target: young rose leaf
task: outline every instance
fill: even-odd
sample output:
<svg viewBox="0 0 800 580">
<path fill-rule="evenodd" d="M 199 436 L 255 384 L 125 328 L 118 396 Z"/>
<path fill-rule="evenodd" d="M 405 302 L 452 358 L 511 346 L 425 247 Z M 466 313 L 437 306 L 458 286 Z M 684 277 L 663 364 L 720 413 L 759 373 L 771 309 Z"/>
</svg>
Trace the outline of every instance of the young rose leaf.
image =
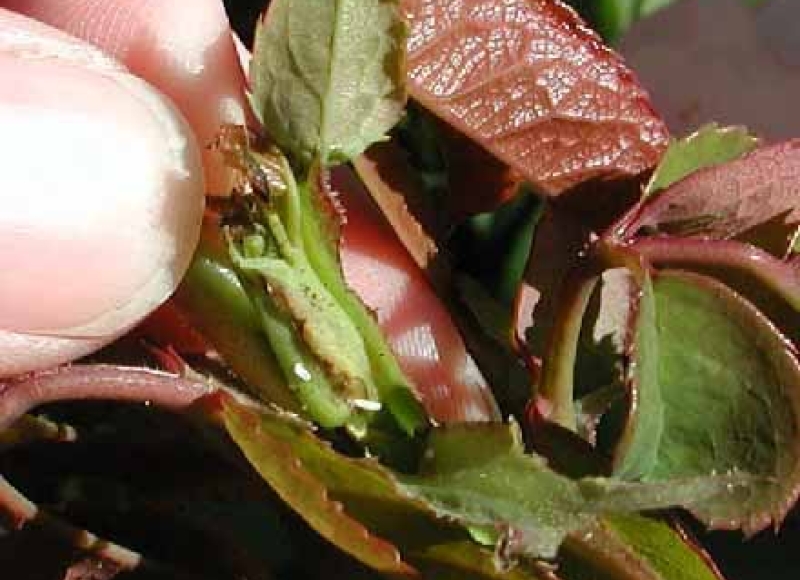
<svg viewBox="0 0 800 580">
<path fill-rule="evenodd" d="M 440 215 L 431 199 L 423 190 L 421 177 L 415 174 L 405 153 L 393 142 L 377 144 L 355 160 L 353 166 L 359 178 L 375 203 L 419 268 L 426 269 L 434 262 L 439 252 L 437 242 L 442 231 Z"/>
<path fill-rule="evenodd" d="M 510 555 L 524 554 L 536 558 L 553 558 L 567 533 L 590 526 L 595 517 L 577 504 L 581 496 L 571 481 L 550 471 L 541 458 L 525 455 L 517 433 L 511 428 L 497 425 L 487 428 L 465 425 L 432 434 L 422 475 L 404 478 L 405 487 L 417 497 L 432 504 L 442 517 L 451 518 L 468 526 L 494 527 L 505 536 L 499 542 L 508 545 Z"/>
<path fill-rule="evenodd" d="M 471 541 L 460 541 L 428 546 L 422 549 L 416 557 L 416 562 L 422 562 L 428 578 L 439 580 L 561 580 L 561 576 L 554 572 L 549 566 L 523 561 L 510 568 L 500 565 L 494 552 Z"/>
<path fill-rule="evenodd" d="M 629 371 L 636 379 L 630 399 L 637 402 L 628 418 L 628 443 L 620 446 L 617 464 L 624 474 L 664 483 L 700 476 L 721 477 L 715 474 L 750 474 L 744 485 L 692 507 L 692 512 L 711 527 L 740 528 L 750 534 L 773 522 L 778 524 L 797 497 L 800 486 L 800 365 L 791 346 L 759 311 L 723 284 L 699 275 L 666 270 L 654 275 L 652 297 L 645 289 L 639 310 L 651 308 L 648 304 L 652 299 L 656 316 L 638 316 L 635 336 L 650 343 L 650 350 L 634 350 Z M 660 433 L 644 422 L 663 415 L 663 428 Z"/>
<path fill-rule="evenodd" d="M 472 528 L 493 528 L 499 532 L 498 547 L 509 557 L 553 558 L 566 536 L 594 525 L 602 516 L 679 506 L 696 509 L 710 501 L 720 501 L 733 490 L 750 483 L 747 476 L 696 477 L 662 483 L 638 484 L 603 478 L 570 479 L 551 470 L 542 458 L 524 452 L 514 426 L 475 424 L 466 424 L 434 430 L 431 435 L 421 474 L 414 476 L 397 476 L 404 492 L 434 508 L 439 516 Z"/>
<path fill-rule="evenodd" d="M 317 157 L 324 166 L 352 159 L 373 143 L 382 139 L 387 131 L 401 118 L 405 101 L 404 77 L 405 47 L 405 31 L 394 0 L 344 0 L 321 2 L 314 0 L 274 0 L 256 30 L 250 73 L 253 109 L 267 131 L 278 144 L 302 163 L 308 166 Z"/>
<path fill-rule="evenodd" d="M 758 139 L 750 134 L 742 127 L 719 127 L 715 122 L 704 126 L 686 138 L 672 141 L 651 178 L 644 192 L 645 198 L 668 187 L 694 172 L 700 169 L 734 160 L 758 147 Z"/>
<path fill-rule="evenodd" d="M 449 170 L 448 181 L 450 186 L 447 202 L 453 221 L 457 223 L 469 216 L 493 210 L 499 205 L 512 199 L 524 183 L 524 177 L 480 144 L 442 121 L 435 119 L 440 131 L 442 145 L 447 157 Z"/>
<path fill-rule="evenodd" d="M 672 580 L 724 580 L 723 576 L 703 547 L 680 527 L 680 523 L 671 525 L 657 519 L 634 515 L 607 518 L 605 522 L 621 540 L 628 544 L 639 556 L 647 560 L 662 578 Z"/>
<path fill-rule="evenodd" d="M 712 272 L 714 276 L 720 279 L 763 309 L 766 314 L 779 314 L 783 305 L 794 311 L 800 311 L 800 267 L 790 259 L 781 260 L 766 252 L 749 244 L 730 240 L 706 240 L 695 238 L 675 238 L 664 236 L 638 238 L 630 247 L 649 262 L 662 267 L 678 267 Z M 774 318 L 769 317 L 777 323 L 788 315 L 783 314 Z M 795 316 L 793 311 L 789 316 Z"/>
<path fill-rule="evenodd" d="M 424 573 L 429 567 L 464 567 L 451 548 L 469 540 L 467 528 L 494 529 L 501 556 L 554 557 L 565 536 L 594 525 L 600 516 L 680 505 L 695 508 L 747 482 L 739 476 L 674 480 L 666 484 L 637 484 L 599 478 L 570 479 L 549 469 L 541 458 L 525 454 L 514 428 L 498 424 L 468 424 L 437 429 L 431 437 L 420 476 L 394 474 L 371 459 L 346 458 L 313 435 L 308 426 L 289 416 L 245 406 L 224 394 L 205 401 L 206 409 L 218 417 L 237 445 L 270 486 L 315 529 L 344 550 L 377 569 L 413 575 L 413 566 Z M 489 559 L 472 563 L 470 577 L 495 578 L 483 572 L 495 555 L 489 550 L 471 550 L 476 557 Z"/>
<path fill-rule="evenodd" d="M 786 245 L 800 220 L 800 139 L 758 149 L 738 159 L 723 164 L 701 169 L 681 180 L 647 202 L 626 228 L 627 235 L 635 235 L 643 230 L 682 236 L 700 236 L 706 238 L 723 239 L 734 238 L 772 220 L 779 222 L 773 226 L 785 228 Z"/>
<path fill-rule="evenodd" d="M 536 407 L 541 409 L 545 418 L 571 430 L 576 430 L 577 420 L 574 399 L 575 390 L 576 362 L 584 319 L 600 279 L 600 273 L 594 268 L 584 263 L 578 258 L 571 257 L 575 268 L 566 274 L 556 273 L 554 287 L 559 292 L 545 303 L 546 295 L 539 301 L 534 312 L 534 324 L 527 333 L 529 345 L 535 345 L 538 332 L 544 343 L 542 368 L 535 394 Z M 544 322 L 539 318 L 540 312 L 544 314 Z M 543 322 L 547 325 L 542 333 Z"/>
<path fill-rule="evenodd" d="M 499 6 L 490 0 L 473 0 L 451 3 L 434 0 L 405 0 L 401 3 L 410 26 L 408 49 L 408 91 L 419 103 L 486 149 L 530 181 L 539 190 L 551 196 L 559 194 L 587 180 L 634 177 L 655 165 L 667 145 L 667 130 L 650 105 L 649 99 L 619 56 L 603 45 L 599 37 L 569 8 L 559 2 L 540 0 L 512 0 Z"/>
<path fill-rule="evenodd" d="M 497 406 L 488 383 L 476 366 L 447 308 L 433 289 L 448 292 L 446 268 L 429 270 L 428 280 L 370 198 L 370 194 L 347 167 L 341 166 L 331 171 L 331 186 L 346 209 L 348 218 L 345 225 L 341 255 L 346 279 L 359 293 L 367 305 L 373 309 L 391 347 L 415 387 L 429 415 L 438 423 L 499 420 Z"/>
<path fill-rule="evenodd" d="M 445 199 L 446 189 L 433 196 L 434 183 L 427 183 L 411 167 L 412 161 L 428 168 L 422 171 L 436 184 L 444 168 L 424 131 L 410 129 L 406 121 L 403 133 L 412 133 L 418 141 L 415 154 L 404 151 L 395 142 L 376 145 L 355 161 L 354 165 L 363 185 L 356 182 L 344 166 L 331 171 L 339 185 L 336 190 L 348 213 L 342 257 L 348 279 L 358 291 L 362 283 L 370 305 L 388 332 L 388 337 L 403 361 L 431 417 L 440 423 L 462 420 L 498 420 L 498 407 L 506 414 L 523 408 L 530 389 L 527 371 L 510 346 L 512 336 L 509 330 L 510 306 L 500 306 L 474 279 L 458 275 L 450 261 L 452 255 L 445 246 L 452 229 L 452 222 L 445 212 L 435 210 Z M 492 232 L 502 232 L 512 239 L 512 249 L 503 261 L 506 288 L 513 287 L 514 268 L 527 254 L 525 236 L 533 218 L 529 210 L 507 220 Z M 486 322 L 490 319 L 504 327 L 498 341 L 485 341 Z M 400 277 L 389 292 L 374 282 L 387 276 Z M 451 298 L 446 309 L 440 301 L 442 296 Z M 503 386 L 491 395 L 489 384 Z M 365 221 L 357 218 L 365 213 L 373 217 Z M 529 203 L 523 203 L 523 210 L 533 209 Z"/>
<path fill-rule="evenodd" d="M 213 403 L 218 406 L 211 410 L 218 414 L 225 428 L 251 464 L 281 498 L 295 510 L 321 535 L 365 564 L 381 572 L 410 576 L 415 575 L 415 570 L 405 563 L 396 547 L 384 539 L 375 535 L 345 511 L 341 503 L 330 495 L 329 482 L 319 480 L 313 470 L 321 456 L 340 457 L 309 433 L 308 426 L 286 416 L 270 413 L 260 413 L 245 407 L 226 396 L 220 396 Z M 391 488 L 388 478 L 377 465 L 353 462 L 349 475 L 363 487 L 359 492 L 365 499 Z M 332 478 L 346 475 L 343 469 L 339 474 L 331 472 Z"/>
<path fill-rule="evenodd" d="M 357 460 L 343 456 L 315 436 L 308 426 L 288 416 L 244 406 L 228 396 L 222 395 L 205 402 L 208 410 L 218 418 L 252 465 L 281 498 L 317 531 L 340 548 L 376 570 L 401 576 L 416 576 L 418 571 L 427 577 L 479 580 L 545 580 L 532 568 L 522 565 L 510 573 L 497 569 L 494 563 L 494 553 L 472 542 L 466 531 L 440 519 L 423 503 L 408 497 L 389 471 L 372 459 Z"/>
</svg>

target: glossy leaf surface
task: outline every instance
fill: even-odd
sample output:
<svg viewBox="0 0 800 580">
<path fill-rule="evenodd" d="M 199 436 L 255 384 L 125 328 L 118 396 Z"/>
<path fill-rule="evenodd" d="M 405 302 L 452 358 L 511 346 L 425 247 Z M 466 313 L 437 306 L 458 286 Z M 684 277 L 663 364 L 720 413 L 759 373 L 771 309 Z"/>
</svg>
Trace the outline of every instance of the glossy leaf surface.
<svg viewBox="0 0 800 580">
<path fill-rule="evenodd" d="M 631 235 L 644 228 L 673 235 L 689 236 L 694 235 L 710 238 L 725 239 L 735 237 L 772 220 L 787 224 L 787 239 L 800 219 L 800 141 L 795 140 L 772 146 L 762 147 L 743 157 L 727 163 L 701 169 L 678 182 L 646 204 L 628 229 Z"/>
<path fill-rule="evenodd" d="M 347 220 L 343 227 L 341 255 L 345 279 L 375 313 L 379 324 L 404 371 L 414 384 L 429 414 L 439 422 L 497 420 L 499 416 L 490 388 L 469 353 L 446 308 L 434 291 L 430 283 L 380 212 L 372 203 L 367 192 L 348 168 L 340 167 L 332 172 L 332 187 L 347 212 Z"/>
<path fill-rule="evenodd" d="M 488 0 L 459 0 L 445 3 L 434 0 L 405 0 L 401 5 L 410 24 L 408 47 L 409 93 L 425 107 L 509 165 L 543 192 L 555 196 L 587 180 L 632 177 L 654 166 L 666 146 L 667 130 L 650 106 L 649 99 L 618 55 L 603 45 L 599 37 L 586 26 L 572 10 L 558 2 L 539 0 L 515 0 L 499 5 Z"/>
</svg>

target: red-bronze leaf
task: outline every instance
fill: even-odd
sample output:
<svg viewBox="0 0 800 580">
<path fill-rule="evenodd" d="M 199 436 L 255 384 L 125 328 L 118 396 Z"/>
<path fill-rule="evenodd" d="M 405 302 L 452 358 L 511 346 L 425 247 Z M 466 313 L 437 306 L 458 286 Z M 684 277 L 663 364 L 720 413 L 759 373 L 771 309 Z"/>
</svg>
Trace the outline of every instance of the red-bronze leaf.
<svg viewBox="0 0 800 580">
<path fill-rule="evenodd" d="M 792 140 L 781 144 L 763 147 L 739 159 L 720 165 L 701 169 L 675 184 L 646 204 L 626 229 L 628 234 L 634 234 L 643 228 L 685 237 L 696 236 L 704 238 L 725 239 L 736 237 L 768 222 L 783 231 L 785 246 L 800 222 L 800 140 Z"/>
<path fill-rule="evenodd" d="M 416 100 L 515 169 L 548 195 L 557 195 L 587 180 L 626 178 L 640 174 L 656 164 L 668 141 L 667 127 L 653 111 L 648 96 L 620 58 L 566 6 L 551 0 L 508 0 L 500 4 L 491 0 L 402 0 L 402 7 L 410 25 L 409 48 L 409 91 Z"/>
</svg>

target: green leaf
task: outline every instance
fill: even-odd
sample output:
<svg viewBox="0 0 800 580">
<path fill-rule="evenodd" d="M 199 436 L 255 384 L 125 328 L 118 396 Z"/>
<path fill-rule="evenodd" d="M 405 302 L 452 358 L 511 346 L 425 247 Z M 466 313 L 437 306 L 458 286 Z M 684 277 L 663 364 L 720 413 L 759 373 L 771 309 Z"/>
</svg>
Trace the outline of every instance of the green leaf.
<svg viewBox="0 0 800 580">
<path fill-rule="evenodd" d="M 317 158 L 324 166 L 352 159 L 381 138 L 401 118 L 406 97 L 404 87 L 405 31 L 395 0 L 274 0 L 256 30 L 250 73 L 253 108 L 268 132 L 282 148 L 308 167 Z"/>
<path fill-rule="evenodd" d="M 465 425 L 432 434 L 423 475 L 403 478 L 404 487 L 416 497 L 433 505 L 440 515 L 470 526 L 492 526 L 504 534 L 499 543 L 514 544 L 509 550 L 510 554 L 523 553 L 527 556 L 553 558 L 567 533 L 590 526 L 595 518 L 580 503 L 580 495 L 574 483 L 548 469 L 541 458 L 525 455 L 514 429 L 499 427 L 487 428 Z"/>
<path fill-rule="evenodd" d="M 309 426 L 289 416 L 245 406 L 225 394 L 205 401 L 206 408 L 219 419 L 247 459 L 276 493 L 312 527 L 331 542 L 360 561 L 382 572 L 414 576 L 415 568 L 429 577 L 468 580 L 531 580 L 546 578 L 524 563 L 509 572 L 497 568 L 493 551 L 471 542 L 466 531 L 438 518 L 425 504 L 410 498 L 402 492 L 393 475 L 373 459 L 351 459 L 338 453 L 314 435 Z"/>
<path fill-rule="evenodd" d="M 719 127 L 715 122 L 702 127 L 696 132 L 686 138 L 672 141 L 644 191 L 646 197 L 666 188 L 699 169 L 734 160 L 755 149 L 760 141 L 748 133 L 744 127 Z"/>
<path fill-rule="evenodd" d="M 601 516 L 682 505 L 694 508 L 741 484 L 737 477 L 693 478 L 661 484 L 637 484 L 599 478 L 569 479 L 550 470 L 541 458 L 524 454 L 514 427 L 498 424 L 470 424 L 436 429 L 431 437 L 420 475 L 404 475 L 389 471 L 373 459 L 348 459 L 314 436 L 309 426 L 287 415 L 246 406 L 227 395 L 217 395 L 204 401 L 207 410 L 218 418 L 248 460 L 276 493 L 317 531 L 346 552 L 379 571 L 412 574 L 411 566 L 422 572 L 447 570 L 450 578 L 460 569 L 465 578 L 538 578 L 538 572 L 525 559 L 505 577 L 494 564 L 510 566 L 517 556 L 553 557 L 566 536 L 596 524 Z M 483 548 L 469 541 L 475 528 L 498 531 L 483 538 L 498 541 Z"/>
<path fill-rule="evenodd" d="M 637 334 L 657 343 L 635 354 L 630 365 L 648 368 L 634 395 L 635 409 L 629 416 L 629 428 L 642 444 L 622 446 L 616 464 L 637 467 L 626 473 L 661 482 L 718 474 L 746 475 L 745 483 L 692 509 L 695 515 L 712 527 L 739 528 L 750 534 L 772 523 L 780 522 L 800 491 L 800 368 L 795 353 L 778 331 L 756 308 L 722 284 L 704 276 L 674 271 L 662 271 L 654 279 L 655 317 L 640 317 Z M 644 421 L 663 413 L 662 434 Z M 657 373 L 653 373 L 652 362 L 640 359 L 657 356 Z"/>
<path fill-rule="evenodd" d="M 403 8 L 410 27 L 408 49 L 408 85 L 411 96 L 426 109 L 474 143 L 480 156 L 490 154 L 543 195 L 556 196 L 589 181 L 627 181 L 656 165 L 668 142 L 667 127 L 650 106 L 648 97 L 619 55 L 609 50 L 596 50 L 601 42 L 572 11 L 555 1 L 503 0 L 500 10 L 493 2 L 468 3 L 433 0 L 404 0 Z M 548 93 L 557 86 L 561 91 L 556 98 L 543 98 L 537 89 L 524 93 L 531 98 L 509 98 L 509 86 L 535 88 L 537 84 Z M 574 79 L 566 86 L 552 81 L 554 76 Z M 579 128 L 580 138 L 566 135 Z M 466 183 L 467 192 L 474 183 Z M 580 102 L 578 109 L 571 105 Z"/>
<path fill-rule="evenodd" d="M 629 399 L 637 404 L 629 404 L 629 416 L 617 446 L 615 455 L 618 460 L 614 466 L 614 474 L 625 479 L 637 479 L 651 472 L 656 460 L 657 450 L 664 428 L 664 407 L 658 382 L 659 346 L 654 290 L 649 274 L 644 272 L 631 335 L 631 342 L 627 347 L 628 360 L 633 361 L 626 365 L 625 380 Z"/>
<path fill-rule="evenodd" d="M 639 516 L 616 516 L 605 519 L 604 525 L 641 558 L 647 561 L 662 580 L 717 580 L 721 578 L 698 546 L 694 545 L 665 523 L 658 520 Z"/>
<path fill-rule="evenodd" d="M 415 561 L 421 563 L 420 567 L 424 569 L 427 578 L 438 580 L 559 580 L 560 577 L 555 575 L 546 565 L 522 561 L 510 568 L 498 565 L 494 553 L 470 541 L 465 541 L 437 544 L 422 549 L 415 557 Z"/>
<path fill-rule="evenodd" d="M 586 478 L 574 480 L 552 471 L 541 457 L 525 454 L 514 426 L 466 424 L 433 430 L 421 474 L 414 476 L 398 476 L 404 492 L 433 507 L 440 516 L 468 527 L 494 527 L 500 534 L 497 546 L 501 554 L 508 557 L 553 558 L 567 535 L 593 526 L 602 516 L 679 506 L 696 509 L 708 502 L 718 501 L 749 481 L 738 476 L 696 477 L 661 483 L 638 484 L 603 478 Z"/>
<path fill-rule="evenodd" d="M 332 495 L 338 484 L 348 491 L 357 491 L 345 482 L 349 476 L 359 483 L 358 496 L 365 500 L 375 496 L 381 497 L 392 493 L 391 481 L 376 463 L 356 462 L 341 457 L 310 434 L 308 426 L 287 416 L 248 409 L 224 395 L 213 402 L 219 406 L 214 410 L 221 419 L 225 428 L 249 461 L 280 497 L 302 516 L 318 533 L 365 564 L 385 573 L 412 575 L 414 570 L 404 562 L 396 547 L 372 533 L 356 519 L 349 515 Z M 319 480 L 314 468 L 327 470 L 325 479 Z"/>
</svg>

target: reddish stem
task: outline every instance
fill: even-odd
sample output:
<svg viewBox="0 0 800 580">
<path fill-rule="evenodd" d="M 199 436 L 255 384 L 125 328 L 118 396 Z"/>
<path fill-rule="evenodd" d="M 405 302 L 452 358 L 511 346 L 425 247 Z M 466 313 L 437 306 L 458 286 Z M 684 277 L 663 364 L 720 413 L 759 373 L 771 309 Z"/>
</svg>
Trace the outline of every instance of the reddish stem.
<svg viewBox="0 0 800 580">
<path fill-rule="evenodd" d="M 202 381 L 189 380 L 175 375 L 152 370 L 101 365 L 66 367 L 28 375 L 0 383 L 0 430 L 7 428 L 33 408 L 46 403 L 69 400 L 112 400 L 152 404 L 173 411 L 184 409 L 200 398 L 216 390 Z M 144 565 L 152 569 L 162 569 L 160 565 L 144 560 L 140 554 L 96 536 L 90 532 L 75 527 L 41 510 L 0 475 L 0 516 L 4 516 L 16 530 L 26 525 L 40 526 L 78 549 L 122 570 L 130 570 Z M 163 577 L 186 577 L 170 569 Z"/>
<path fill-rule="evenodd" d="M 120 367 L 108 365 L 70 366 L 24 376 L 0 384 L 0 429 L 6 429 L 23 415 L 39 405 L 58 401 L 73 400 L 110 400 L 151 404 L 170 410 L 182 410 L 202 396 L 209 394 L 215 390 L 205 383 L 154 370 Z"/>
<path fill-rule="evenodd" d="M 714 240 L 686 238 L 649 237 L 636 240 L 629 247 L 653 264 L 689 265 L 719 267 L 740 271 L 755 278 L 780 295 L 794 308 L 800 310 L 800 268 L 789 262 L 785 262 L 758 248 L 744 243 L 728 240 Z"/>
</svg>

